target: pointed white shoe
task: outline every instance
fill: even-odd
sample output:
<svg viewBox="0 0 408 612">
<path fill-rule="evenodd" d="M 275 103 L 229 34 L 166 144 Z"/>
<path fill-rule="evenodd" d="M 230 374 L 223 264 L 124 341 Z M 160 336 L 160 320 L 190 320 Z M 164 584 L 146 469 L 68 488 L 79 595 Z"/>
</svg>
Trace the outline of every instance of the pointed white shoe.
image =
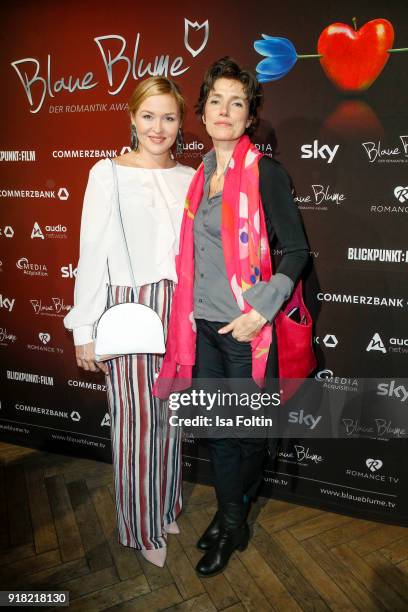
<svg viewBox="0 0 408 612">
<path fill-rule="evenodd" d="M 180 530 L 178 526 L 176 521 L 174 521 L 169 524 L 165 524 L 164 527 L 164 529 L 167 533 L 172 534 L 179 534 L 180 532 Z"/>
<path fill-rule="evenodd" d="M 166 559 L 167 551 L 167 547 L 162 547 L 164 548 L 148 550 L 144 549 L 140 551 L 142 555 L 146 560 L 155 565 L 159 567 L 163 567 L 165 563 Z"/>
</svg>

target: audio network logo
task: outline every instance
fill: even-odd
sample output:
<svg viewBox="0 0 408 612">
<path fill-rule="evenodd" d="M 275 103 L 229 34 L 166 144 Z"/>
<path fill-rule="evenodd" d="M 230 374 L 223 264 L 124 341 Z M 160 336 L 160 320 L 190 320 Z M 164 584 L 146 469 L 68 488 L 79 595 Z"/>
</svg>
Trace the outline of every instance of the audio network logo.
<svg viewBox="0 0 408 612">
<path fill-rule="evenodd" d="M 366 349 L 367 352 L 374 351 L 378 351 L 382 353 L 386 353 L 387 351 L 379 333 L 375 333 L 371 339 Z"/>
<path fill-rule="evenodd" d="M 100 425 L 103 427 L 106 426 L 106 427 L 110 427 L 111 422 L 110 421 L 110 417 L 109 413 L 106 413 L 103 418 Z"/>
<path fill-rule="evenodd" d="M 408 353 L 408 338 L 398 337 L 394 337 L 388 338 L 387 344 L 383 341 L 379 333 L 375 333 L 370 341 L 369 345 L 367 347 L 366 351 L 379 351 L 383 353 L 395 353 L 404 354 Z"/>
<path fill-rule="evenodd" d="M 35 238 L 39 238 L 43 240 L 45 239 L 45 237 L 38 222 L 35 222 L 31 233 L 31 239 Z"/>
<path fill-rule="evenodd" d="M 52 239 L 67 239 L 67 227 L 61 224 L 55 225 L 46 225 L 44 233 L 41 227 L 37 221 L 35 221 L 33 227 L 31 234 L 31 239 L 38 238 L 44 240 L 45 238 Z"/>
</svg>

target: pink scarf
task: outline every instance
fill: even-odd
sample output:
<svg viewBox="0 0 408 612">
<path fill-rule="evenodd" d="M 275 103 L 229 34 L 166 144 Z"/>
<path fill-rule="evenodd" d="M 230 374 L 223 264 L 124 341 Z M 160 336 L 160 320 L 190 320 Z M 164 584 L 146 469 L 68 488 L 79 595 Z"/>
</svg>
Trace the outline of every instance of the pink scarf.
<svg viewBox="0 0 408 612">
<path fill-rule="evenodd" d="M 259 192 L 259 177 L 258 162 L 262 155 L 250 141 L 247 135 L 243 135 L 235 147 L 225 176 L 222 200 L 221 236 L 227 275 L 231 290 L 242 313 L 246 313 L 252 308 L 244 299 L 243 292 L 261 280 L 266 281 L 270 280 L 272 271 L 268 239 L 263 209 Z M 190 387 L 196 350 L 196 330 L 193 314 L 194 300 L 194 218 L 203 196 L 204 176 L 204 168 L 202 163 L 194 176 L 187 195 L 180 237 L 179 254 L 176 259 L 176 267 L 178 283 L 174 293 L 166 343 L 166 352 L 159 376 L 153 388 L 154 395 L 162 399 L 167 399 L 170 393 Z M 258 385 L 263 386 L 267 359 L 272 337 L 271 324 L 265 324 L 257 336 L 251 341 L 252 357 L 252 377 Z"/>
</svg>

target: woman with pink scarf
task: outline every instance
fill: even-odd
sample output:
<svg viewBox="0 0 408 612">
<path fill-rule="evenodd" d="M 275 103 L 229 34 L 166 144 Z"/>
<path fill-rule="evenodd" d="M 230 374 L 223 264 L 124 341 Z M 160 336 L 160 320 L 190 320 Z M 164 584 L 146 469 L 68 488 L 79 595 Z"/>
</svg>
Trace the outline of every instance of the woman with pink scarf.
<svg viewBox="0 0 408 612">
<path fill-rule="evenodd" d="M 161 397 L 167 397 L 170 392 L 184 388 L 191 379 L 248 379 L 262 387 L 268 358 L 276 376 L 277 355 L 275 334 L 270 324 L 290 296 L 308 258 L 308 247 L 298 210 L 293 200 L 288 175 L 279 163 L 261 154 L 250 139 L 257 126 L 262 89 L 252 72 L 241 69 L 231 58 L 225 57 L 214 63 L 207 72 L 201 87 L 197 110 L 214 145 L 197 170 L 189 190 L 180 236 L 180 252 L 177 262 L 178 285 L 173 300 L 165 358 L 154 392 Z M 255 495 L 261 481 L 266 442 L 264 437 L 213 438 L 207 439 L 214 471 L 218 511 L 197 544 L 205 553 L 196 568 L 201 577 L 212 576 L 224 570 L 232 553 L 246 548 L 249 538 L 247 519 L 250 501 Z M 272 277 L 270 246 L 277 237 L 284 256 Z"/>
</svg>

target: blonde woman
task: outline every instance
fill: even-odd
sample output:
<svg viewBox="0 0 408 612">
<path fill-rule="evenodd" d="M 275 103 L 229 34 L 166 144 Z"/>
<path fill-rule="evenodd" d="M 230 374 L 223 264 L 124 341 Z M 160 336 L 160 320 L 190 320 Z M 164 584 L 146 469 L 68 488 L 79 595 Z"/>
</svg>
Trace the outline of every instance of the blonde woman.
<svg viewBox="0 0 408 612">
<path fill-rule="evenodd" d="M 176 84 L 164 77 L 151 77 L 137 86 L 129 102 L 132 136 L 132 150 L 112 161 L 107 159 L 99 161 L 91 168 L 83 206 L 80 241 L 80 256 L 75 287 L 74 307 L 64 319 L 65 327 L 73 331 L 77 365 L 87 371 L 102 370 L 106 375 L 111 421 L 111 431 L 119 540 L 123 545 L 138 548 L 147 560 L 159 566 L 165 563 L 167 533 L 178 533 L 176 518 L 181 509 L 181 440 L 177 431 L 170 431 L 165 416 L 167 404 L 153 397 L 151 388 L 161 368 L 162 357 L 155 355 L 133 355 L 116 358 L 104 363 L 96 362 L 92 334 L 93 325 L 109 304 L 136 300 L 153 308 L 161 317 L 166 335 L 174 285 L 177 281 L 175 262 L 185 198 L 194 170 L 175 162 L 171 150 L 176 140 L 180 142 L 180 130 L 184 113 L 184 101 Z M 122 218 L 137 289 L 133 289 L 118 215 L 113 212 L 117 188 Z M 111 281 L 112 291 L 107 289 Z"/>
</svg>

